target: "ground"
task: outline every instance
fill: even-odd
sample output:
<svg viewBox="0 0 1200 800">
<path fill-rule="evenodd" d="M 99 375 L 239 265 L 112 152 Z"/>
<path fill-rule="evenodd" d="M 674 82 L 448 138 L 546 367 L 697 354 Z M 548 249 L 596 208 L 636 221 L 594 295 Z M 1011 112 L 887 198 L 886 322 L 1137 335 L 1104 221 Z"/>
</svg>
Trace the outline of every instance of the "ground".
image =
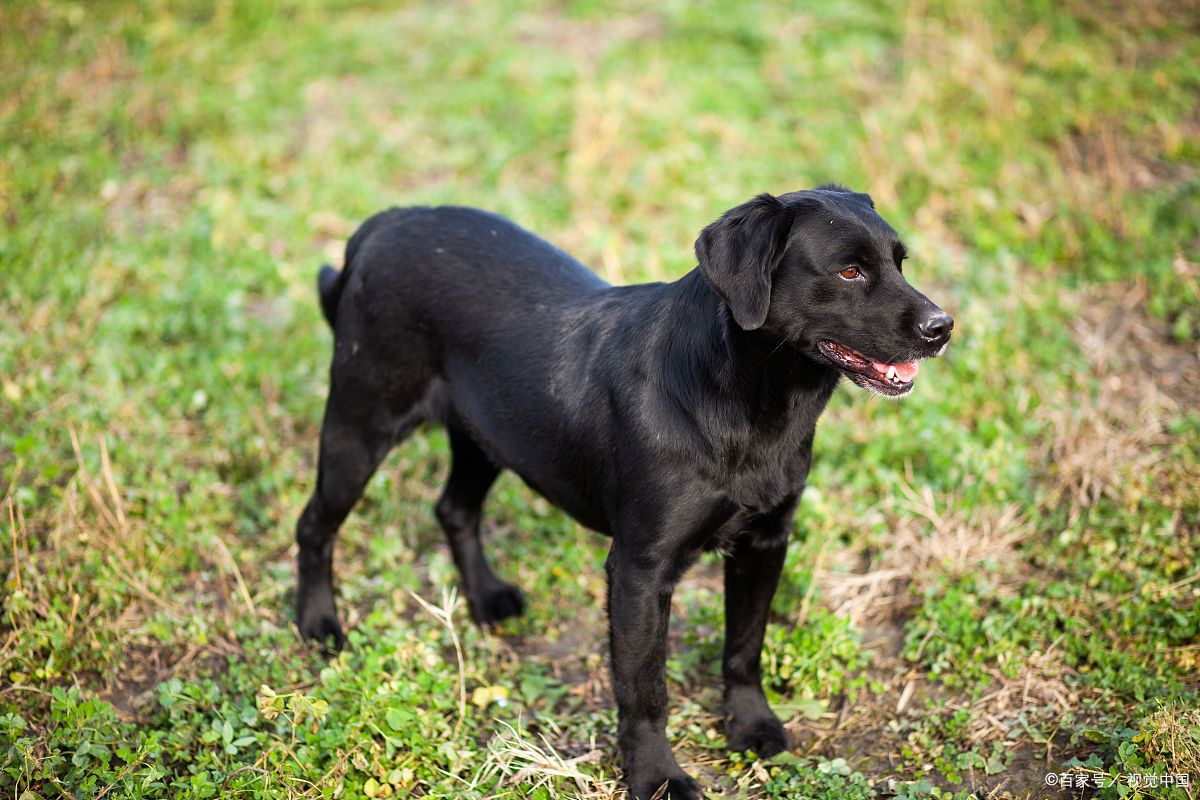
<svg viewBox="0 0 1200 800">
<path fill-rule="evenodd" d="M 720 213 L 761 191 L 782 192 L 835 180 L 866 191 L 909 242 L 908 277 L 957 317 L 955 343 L 901 403 L 839 388 L 819 429 L 815 462 L 765 648 L 769 690 L 796 747 L 769 761 L 727 753 L 719 714 L 720 563 L 706 559 L 682 583 L 673 603 L 670 728 L 680 759 L 718 798 L 1200 797 L 1200 411 L 1200 13 L 1186 1 L 1032 3 L 856 0 L 808 4 L 341 2 L 14 2 L 0 8 L 0 687 L 0 794 L 6 797 L 612 797 L 620 794 L 604 642 L 603 539 L 581 528 L 509 476 L 491 494 L 486 529 L 499 574 L 526 589 L 528 614 L 489 633 L 469 624 L 431 508 L 445 474 L 448 447 L 441 431 L 422 432 L 392 454 L 344 529 L 337 553 L 339 599 L 351 646 L 330 660 L 298 641 L 291 610 L 294 522 L 309 492 L 332 338 L 318 311 L 313 278 L 365 216 L 390 204 L 463 203 L 500 211 L 550 239 L 614 282 L 673 279 L 694 267 L 694 235 Z"/>
</svg>

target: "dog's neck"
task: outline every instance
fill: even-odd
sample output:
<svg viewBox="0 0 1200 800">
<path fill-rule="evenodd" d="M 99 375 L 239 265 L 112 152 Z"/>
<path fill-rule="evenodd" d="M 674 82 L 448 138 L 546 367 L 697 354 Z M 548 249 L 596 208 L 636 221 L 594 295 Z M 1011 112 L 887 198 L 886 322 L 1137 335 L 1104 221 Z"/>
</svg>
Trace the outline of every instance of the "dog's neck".
<svg viewBox="0 0 1200 800">
<path fill-rule="evenodd" d="M 734 321 L 724 302 L 697 268 L 667 287 L 673 301 L 668 304 L 669 313 L 680 316 L 668 328 L 673 356 L 679 360 L 679 367 L 692 370 L 692 379 L 715 384 L 731 406 L 758 417 L 760 422 L 768 422 L 770 417 L 805 417 L 797 423 L 812 425 L 825 406 L 838 380 L 838 372 L 833 368 L 815 361 L 790 344 L 760 330 L 746 332 Z"/>
</svg>

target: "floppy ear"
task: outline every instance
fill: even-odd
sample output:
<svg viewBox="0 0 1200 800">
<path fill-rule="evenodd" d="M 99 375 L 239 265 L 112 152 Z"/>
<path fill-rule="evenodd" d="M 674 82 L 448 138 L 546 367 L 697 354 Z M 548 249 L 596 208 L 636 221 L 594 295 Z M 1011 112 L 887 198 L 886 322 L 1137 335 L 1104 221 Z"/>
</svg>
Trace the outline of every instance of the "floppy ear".
<svg viewBox="0 0 1200 800">
<path fill-rule="evenodd" d="M 694 246 L 701 272 L 718 295 L 724 300 L 737 324 L 746 331 L 762 327 L 767 317 L 771 293 L 772 273 L 783 254 L 795 215 L 795 209 L 766 193 L 729 211 L 702 231 Z"/>
</svg>

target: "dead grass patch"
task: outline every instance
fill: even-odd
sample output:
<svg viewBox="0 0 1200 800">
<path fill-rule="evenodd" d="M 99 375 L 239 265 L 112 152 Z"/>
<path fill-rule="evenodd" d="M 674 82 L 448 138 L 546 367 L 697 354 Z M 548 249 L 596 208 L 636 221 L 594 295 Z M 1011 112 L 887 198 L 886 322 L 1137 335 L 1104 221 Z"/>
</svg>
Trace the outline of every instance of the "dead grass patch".
<svg viewBox="0 0 1200 800">
<path fill-rule="evenodd" d="M 1179 470 L 1195 470 L 1169 458 L 1174 439 L 1168 432 L 1169 421 L 1186 409 L 1200 390 L 1200 344 L 1182 345 L 1170 339 L 1161 323 L 1147 311 L 1148 291 L 1143 280 L 1113 284 L 1087 289 L 1073 303 L 1080 309 L 1073 330 L 1097 389 L 1094 395 L 1079 390 L 1071 403 L 1062 403 L 1050 418 L 1052 432 L 1045 458 L 1046 483 L 1050 504 L 1069 503 L 1073 523 L 1083 511 L 1103 497 L 1125 505 L 1137 499 L 1129 494 L 1142 492 L 1144 475 L 1169 487 L 1189 480 L 1194 491 L 1200 475 L 1178 475 Z"/>
<path fill-rule="evenodd" d="M 1111 35 L 1126 36 L 1130 30 L 1167 30 L 1173 32 L 1200 31 L 1200 16 L 1196 12 L 1196 5 L 1190 0 L 1071 0 L 1064 4 L 1074 14 L 1096 27 L 1108 31 Z"/>
<path fill-rule="evenodd" d="M 936 497 L 928 487 L 918 491 L 909 483 L 899 485 L 903 496 L 889 500 L 884 509 L 890 532 L 875 554 L 865 555 L 845 550 L 833 556 L 830 569 L 818 569 L 815 574 L 816 583 L 829 607 L 858 626 L 899 621 L 919 599 L 916 592 L 938 579 L 974 574 L 985 564 L 996 576 L 1011 584 L 1016 581 L 1021 563 L 1016 551 L 1032 530 L 1016 505 L 966 508 L 953 497 Z"/>
<path fill-rule="evenodd" d="M 74 103 L 83 104 L 91 108 L 102 108 L 110 104 L 109 92 L 119 84 L 131 80 L 136 74 L 123 38 L 113 37 L 100 40 L 91 59 L 81 67 L 60 71 L 56 85 L 59 91 Z"/>
<path fill-rule="evenodd" d="M 999 742 L 1012 764 L 998 775 L 987 775 L 981 770 L 967 770 L 963 787 L 995 797 L 1021 796 L 1044 787 L 1043 778 L 1067 744 L 1055 725 L 1067 712 L 1079 709 L 1083 696 L 1066 680 L 1071 673 L 1053 646 L 1044 652 L 1031 655 L 1021 675 L 1010 679 L 997 670 L 988 670 L 990 690 L 975 698 L 964 692 L 949 692 L 940 684 L 930 682 L 920 670 L 892 653 L 880 652 L 870 674 L 883 685 L 883 691 L 864 694 L 851 703 L 846 698 L 816 721 L 800 719 L 789 725 L 801 753 L 829 758 L 845 757 L 866 773 L 879 778 L 911 776 L 913 764 L 901 755 L 907 748 L 917 759 L 932 759 L 941 754 L 943 743 L 926 752 L 921 741 L 921 729 L 942 709 L 944 714 L 966 710 L 969 719 L 956 744 L 985 754 L 992 742 Z M 894 637 L 894 633 L 885 630 L 884 641 Z"/>
<path fill-rule="evenodd" d="M 614 800 L 627 794 L 619 786 L 614 775 L 595 774 L 580 768 L 584 765 L 600 763 L 607 756 L 604 750 L 594 747 L 576 757 L 568 758 L 561 755 L 545 735 L 534 735 L 524 729 L 501 723 L 505 729 L 492 737 L 488 743 L 486 760 L 482 768 L 470 781 L 470 787 L 486 786 L 499 777 L 501 786 L 523 786 L 528 792 L 541 788 L 552 798 L 567 797 L 556 788 L 556 782 L 569 782 L 576 791 L 569 796 L 585 800 Z M 553 726 L 551 720 L 544 723 Z"/>
<path fill-rule="evenodd" d="M 1171 129 L 1157 128 L 1135 139 L 1124 130 L 1120 119 L 1102 118 L 1088 127 L 1060 140 L 1058 147 L 1060 174 L 1068 205 L 1087 210 L 1089 216 L 1123 238 L 1128 235 L 1127 196 L 1167 185 L 1177 185 L 1195 176 L 1195 171 L 1182 163 L 1168 161 L 1162 157 L 1179 135 Z"/>
<path fill-rule="evenodd" d="M 1194 777 L 1200 774 L 1200 709 L 1181 707 L 1174 705 L 1163 705 L 1141 723 L 1141 739 L 1148 754 L 1167 765 L 1169 774 L 1186 774 Z"/>
<path fill-rule="evenodd" d="M 971 711 L 971 720 L 968 726 L 968 740 L 973 743 L 1002 739 L 1009 736 L 1019 717 L 1024 717 L 1026 722 L 1056 719 L 1080 707 L 1080 692 L 1063 680 L 1073 672 L 1064 665 L 1053 645 L 1045 651 L 1031 654 L 1026 661 L 1021 675 L 1011 679 L 996 671 L 992 675 L 992 690 L 977 699 L 969 701 L 947 701 L 946 708 L 965 709 Z"/>
<path fill-rule="evenodd" d="M 202 183 L 198 178 L 185 172 L 178 172 L 164 184 L 158 186 L 145 177 L 135 177 L 125 181 L 109 180 L 102 184 L 99 197 L 104 207 L 109 228 L 124 235 L 140 235 L 153 227 L 177 229 L 192 209 L 203 188 Z M 180 165 L 186 160 L 186 153 L 179 153 Z"/>
<path fill-rule="evenodd" d="M 552 7 L 545 12 L 522 19 L 515 32 L 519 40 L 527 44 L 549 47 L 568 57 L 575 63 L 593 67 L 611 48 L 623 42 L 658 39 L 664 31 L 664 21 L 658 16 L 650 13 L 608 16 L 602 19 L 569 18 L 563 14 L 561 8 Z"/>
<path fill-rule="evenodd" d="M 190 674 L 192 667 L 201 671 L 222 670 L 227 659 L 242 657 L 233 628 L 246 615 L 267 621 L 274 617 L 250 587 L 261 585 L 254 564 L 240 565 L 223 536 L 215 533 L 205 556 L 209 568 L 189 574 L 183 586 L 167 587 L 163 566 L 181 557 L 176 546 L 156 542 L 117 477 L 104 436 L 94 437 L 69 429 L 77 469 L 61 488 L 61 499 L 51 515 L 27 522 L 20 504 L 13 502 L 13 552 L 24 569 L 24 579 L 18 578 L 27 606 L 25 622 L 19 616 L 11 633 L 15 647 L 0 648 L 0 674 L 22 671 L 17 665 L 28 661 L 45 643 L 29 638 L 31 619 L 44 620 L 46 630 L 63 640 L 53 646 L 69 651 L 94 653 L 103 646 L 95 634 L 99 629 L 122 640 L 123 648 L 100 658 L 104 669 L 87 675 L 125 718 L 137 719 L 153 686 L 170 676 Z M 209 628 L 202 641 L 161 642 L 148 632 L 147 624 L 157 619 L 181 626 L 202 612 Z M 116 590 L 121 592 L 119 603 L 99 602 L 96 594 Z M 67 584 L 46 578 L 61 572 Z M 70 598 L 66 610 L 55 598 Z M 31 529 L 44 541 L 32 543 Z M 69 669 L 70 664 L 57 664 L 54 668 Z"/>
</svg>

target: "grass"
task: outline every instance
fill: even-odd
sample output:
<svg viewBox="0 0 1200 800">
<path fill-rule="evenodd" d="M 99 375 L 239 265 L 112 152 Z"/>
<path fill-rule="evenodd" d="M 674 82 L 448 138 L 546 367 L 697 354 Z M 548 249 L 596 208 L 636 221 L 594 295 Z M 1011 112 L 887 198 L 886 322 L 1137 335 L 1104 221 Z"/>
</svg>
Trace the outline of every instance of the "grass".
<svg viewBox="0 0 1200 800">
<path fill-rule="evenodd" d="M 702 226 L 747 197 L 837 180 L 867 191 L 910 242 L 912 280 L 956 316 L 961 335 L 906 402 L 889 405 L 840 389 L 824 419 L 768 641 L 769 692 L 796 740 L 793 752 L 767 762 L 725 752 L 719 712 L 720 564 L 702 562 L 676 594 L 669 675 L 677 753 L 720 796 L 803 798 L 1048 797 L 1047 772 L 1109 777 L 1100 798 L 1196 798 L 1200 747 L 1200 413 L 1200 71 L 1195 9 L 1171 0 L 1119 4 L 840 0 L 819 4 L 482 4 L 109 2 L 8 2 L 0 10 L 0 395 L 0 795 L 7 797 L 613 797 L 620 789 L 604 655 L 603 541 L 506 476 L 489 499 L 488 528 L 499 572 L 527 590 L 528 616 L 491 635 L 471 626 L 453 594 L 454 572 L 430 509 L 448 463 L 445 436 L 431 430 L 396 450 L 343 530 L 336 559 L 351 648 L 327 662 L 298 641 L 291 617 L 294 521 L 310 489 L 331 339 L 317 308 L 312 276 L 367 214 L 389 204 L 460 202 L 500 211 L 560 244 L 614 282 L 674 278 L 694 266 L 691 243 Z M 1190 774 L 1191 787 L 1132 786 L 1128 776 Z"/>
</svg>

